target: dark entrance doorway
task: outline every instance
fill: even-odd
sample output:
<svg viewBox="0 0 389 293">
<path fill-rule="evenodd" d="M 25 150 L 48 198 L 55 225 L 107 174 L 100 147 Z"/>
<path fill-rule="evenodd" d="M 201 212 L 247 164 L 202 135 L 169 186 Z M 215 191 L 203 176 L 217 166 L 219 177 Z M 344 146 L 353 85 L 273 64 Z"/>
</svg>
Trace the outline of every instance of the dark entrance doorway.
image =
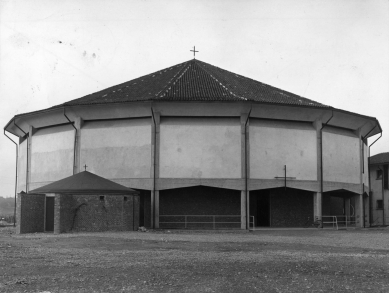
<svg viewBox="0 0 389 293">
<path fill-rule="evenodd" d="M 45 230 L 50 232 L 54 231 L 54 202 L 55 198 L 53 197 L 46 197 L 46 209 Z"/>
<path fill-rule="evenodd" d="M 263 191 L 257 195 L 257 226 L 268 227 L 270 226 L 270 199 L 269 192 Z"/>
</svg>

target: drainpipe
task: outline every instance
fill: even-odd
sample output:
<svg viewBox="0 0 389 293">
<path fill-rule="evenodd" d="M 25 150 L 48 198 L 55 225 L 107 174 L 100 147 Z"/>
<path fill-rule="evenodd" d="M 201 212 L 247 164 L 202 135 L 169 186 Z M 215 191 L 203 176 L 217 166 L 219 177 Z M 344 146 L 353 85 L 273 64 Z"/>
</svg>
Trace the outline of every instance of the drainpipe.
<svg viewBox="0 0 389 293">
<path fill-rule="evenodd" d="M 248 123 L 252 108 L 252 103 L 245 123 L 245 136 L 244 134 L 245 140 L 245 187 L 246 205 L 245 204 L 246 212 L 246 229 L 249 229 L 250 221 L 249 199 L 248 192 L 248 167 L 247 148 L 248 148 L 247 141 L 247 123 Z M 253 223 L 253 227 L 255 224 L 256 223 Z"/>
<path fill-rule="evenodd" d="M 373 207 L 372 197 L 371 188 L 371 183 L 370 166 L 370 149 L 372 145 L 382 137 L 382 130 L 380 134 L 380 135 L 373 143 L 369 145 L 368 150 L 368 172 L 369 190 L 369 206 L 370 210 L 369 215 L 370 221 L 370 226 L 372 225 L 373 219 L 373 213 L 372 215 Z"/>
<path fill-rule="evenodd" d="M 15 188 L 14 205 L 14 228 L 16 225 L 16 202 L 17 190 L 17 186 L 18 168 L 18 144 L 11 139 L 6 133 L 6 131 L 4 128 L 4 135 L 7 137 L 15 144 L 16 148 L 16 166 L 15 183 Z"/>
<path fill-rule="evenodd" d="M 66 116 L 65 110 L 65 106 L 63 109 L 63 114 L 65 117 L 73 127 L 75 129 L 74 146 L 74 153 L 73 166 L 72 170 L 73 168 L 73 174 L 75 174 L 76 158 L 76 153 L 77 137 L 77 129 L 74 125 L 74 122 L 71 122 L 67 115 Z"/>
<path fill-rule="evenodd" d="M 333 109 L 332 112 L 331 116 L 324 125 L 323 124 L 320 130 L 320 158 L 321 166 L 320 164 L 321 169 L 320 174 L 320 190 L 322 199 L 323 201 L 323 139 L 322 130 L 323 130 L 325 126 L 327 126 L 330 121 L 333 117 Z M 323 228 L 323 225 L 321 225 L 321 228 Z M 322 210 L 322 205 L 321 208 Z M 321 213 L 322 215 L 322 212 Z"/>
<path fill-rule="evenodd" d="M 155 196 L 156 172 L 156 153 L 157 149 L 156 148 L 157 140 L 156 129 L 156 125 L 153 108 L 151 106 L 152 121 L 153 119 L 154 127 L 154 147 L 153 170 L 153 207 L 152 222 L 152 226 L 153 230 L 155 226 Z"/>
</svg>

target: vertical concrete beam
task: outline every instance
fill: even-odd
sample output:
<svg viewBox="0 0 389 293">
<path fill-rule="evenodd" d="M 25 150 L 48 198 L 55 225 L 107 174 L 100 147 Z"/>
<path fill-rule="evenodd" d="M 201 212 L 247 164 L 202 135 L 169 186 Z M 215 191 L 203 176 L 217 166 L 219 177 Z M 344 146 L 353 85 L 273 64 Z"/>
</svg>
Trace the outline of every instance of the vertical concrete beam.
<svg viewBox="0 0 389 293">
<path fill-rule="evenodd" d="M 61 232 L 61 195 L 59 194 L 55 194 L 54 197 L 54 234 L 60 234 Z"/>
<path fill-rule="evenodd" d="M 315 221 L 317 219 L 321 220 L 322 216 L 322 193 L 318 192 L 317 192 L 315 193 L 314 194 L 314 217 Z"/>
<path fill-rule="evenodd" d="M 31 166 L 32 148 L 32 137 L 35 131 L 35 129 L 33 126 L 29 126 L 29 131 L 27 141 L 27 156 L 26 175 L 26 193 L 28 192 L 30 188 L 29 187 L 31 180 Z"/>
<path fill-rule="evenodd" d="M 322 180 L 322 163 L 323 157 L 322 150 L 323 152 L 322 145 L 322 135 L 321 130 L 322 126 L 322 122 L 319 118 L 318 120 L 314 121 L 313 125 L 316 130 L 316 145 L 317 153 L 316 157 L 317 167 L 317 183 L 318 189 L 316 193 L 314 193 L 314 217 L 315 221 L 317 219 L 322 220 L 322 210 L 323 196 L 321 192 L 322 191 L 322 187 L 321 185 L 323 181 L 323 185 L 324 183 L 324 179 Z"/>
<path fill-rule="evenodd" d="M 241 192 L 241 229 L 246 229 L 247 216 L 246 203 L 246 191 L 244 190 L 242 191 Z"/>
<path fill-rule="evenodd" d="M 22 198 L 21 200 L 22 194 L 18 193 L 17 195 L 16 212 L 16 234 L 20 234 L 22 233 L 21 228 L 21 223 L 22 217 L 21 213 L 22 207 L 21 208 L 22 202 Z"/>
<path fill-rule="evenodd" d="M 241 113 L 240 121 L 241 125 L 241 177 L 244 181 L 245 189 L 241 194 L 241 209 L 241 229 L 249 229 L 249 198 L 248 200 L 249 192 L 246 193 L 246 187 L 247 189 L 246 183 L 249 178 L 249 124 L 248 117 L 249 113 Z M 243 202 L 243 194 L 245 198 Z"/>
<path fill-rule="evenodd" d="M 316 120 L 313 124 L 313 125 L 316 130 L 316 134 L 317 150 L 317 180 L 320 185 L 321 179 L 321 172 L 322 156 L 321 139 L 321 134 L 320 130 L 322 126 L 322 121 L 320 120 Z"/>
<path fill-rule="evenodd" d="M 157 213 L 159 215 L 159 211 L 156 212 L 155 202 L 156 203 L 155 197 L 157 196 L 159 197 L 159 192 L 157 193 L 158 187 L 156 181 L 159 177 L 159 158 L 160 150 L 159 152 L 160 146 L 160 112 L 153 112 L 152 123 L 151 152 L 151 178 L 153 178 L 152 188 L 151 193 L 151 227 L 156 229 L 156 223 L 155 218 Z M 159 198 L 158 202 L 159 205 Z M 158 225 L 159 227 L 159 222 Z"/>
<path fill-rule="evenodd" d="M 356 223 L 356 227 L 361 227 L 362 229 L 364 224 L 363 213 L 363 195 L 361 194 L 357 194 L 359 195 L 355 195 L 355 207 Z"/>
<path fill-rule="evenodd" d="M 80 164 L 81 160 L 80 156 L 81 150 L 81 129 L 83 125 L 83 119 L 80 117 L 76 117 L 74 122 L 74 126 L 75 126 L 77 130 L 75 134 L 74 151 L 74 155 L 75 157 L 74 161 L 73 174 L 76 174 L 80 172 L 81 168 Z"/>
<path fill-rule="evenodd" d="M 155 228 L 158 229 L 159 229 L 159 190 L 156 190 L 155 193 L 155 199 L 154 203 L 155 209 Z"/>
<path fill-rule="evenodd" d="M 154 201 L 155 179 L 155 153 L 156 149 L 155 144 L 156 132 L 156 128 L 153 116 L 151 118 L 151 160 L 150 165 L 151 163 L 150 174 L 150 178 L 152 178 L 151 190 L 150 199 L 150 228 L 154 228 L 153 214 L 154 216 Z M 146 227 L 146 223 L 145 221 L 145 225 Z M 145 211 L 146 213 L 146 208 Z"/>
<path fill-rule="evenodd" d="M 361 128 L 360 128 L 355 131 L 355 132 L 358 137 L 359 141 L 359 163 L 360 169 L 359 167 L 360 185 L 360 193 L 356 198 L 356 213 L 357 217 L 356 222 L 357 222 L 357 226 L 362 227 L 364 227 L 365 220 L 364 207 L 364 202 L 363 195 L 364 191 L 363 176 L 363 161 L 362 144 L 363 144 L 361 132 Z M 359 218 L 358 220 L 358 216 L 359 214 Z M 359 225 L 358 223 L 359 220 Z"/>
</svg>

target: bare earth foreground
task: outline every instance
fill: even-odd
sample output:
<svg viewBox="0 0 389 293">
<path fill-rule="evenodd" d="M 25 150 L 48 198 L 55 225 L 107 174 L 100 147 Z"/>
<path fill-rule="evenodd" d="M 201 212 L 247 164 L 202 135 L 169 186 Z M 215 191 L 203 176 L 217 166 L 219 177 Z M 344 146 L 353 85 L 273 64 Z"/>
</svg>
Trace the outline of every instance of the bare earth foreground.
<svg viewBox="0 0 389 293">
<path fill-rule="evenodd" d="M 342 231 L 326 230 L 260 231 L 253 233 L 208 233 L 173 231 L 146 232 L 86 233 L 56 235 L 43 233 L 17 236 L 12 228 L 0 228 L 0 292 L 213 292 L 389 292 L 389 229 L 373 229 Z"/>
</svg>

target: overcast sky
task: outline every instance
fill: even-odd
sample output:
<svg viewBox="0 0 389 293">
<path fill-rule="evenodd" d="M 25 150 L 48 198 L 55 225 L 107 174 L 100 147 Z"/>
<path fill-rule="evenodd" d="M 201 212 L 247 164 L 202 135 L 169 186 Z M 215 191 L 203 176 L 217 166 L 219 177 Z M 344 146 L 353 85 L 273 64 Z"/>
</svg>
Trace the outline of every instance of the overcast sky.
<svg viewBox="0 0 389 293">
<path fill-rule="evenodd" d="M 180 0 L 176 1 L 100 1 L 56 0 L 12 1 L 0 0 L 0 124 L 3 128 L 14 115 L 50 107 L 188 60 L 194 57 L 189 50 L 195 45 L 200 52 L 195 56 L 202 61 L 331 106 L 361 114 L 376 117 L 384 130 L 382 138 L 371 148 L 371 155 L 389 150 L 389 2 L 377 0 L 365 1 L 288 1 L 220 1 L 201 0 L 191 1 Z M 0 139 L 0 196 L 13 196 L 15 175 L 15 145 L 2 135 Z"/>
</svg>

